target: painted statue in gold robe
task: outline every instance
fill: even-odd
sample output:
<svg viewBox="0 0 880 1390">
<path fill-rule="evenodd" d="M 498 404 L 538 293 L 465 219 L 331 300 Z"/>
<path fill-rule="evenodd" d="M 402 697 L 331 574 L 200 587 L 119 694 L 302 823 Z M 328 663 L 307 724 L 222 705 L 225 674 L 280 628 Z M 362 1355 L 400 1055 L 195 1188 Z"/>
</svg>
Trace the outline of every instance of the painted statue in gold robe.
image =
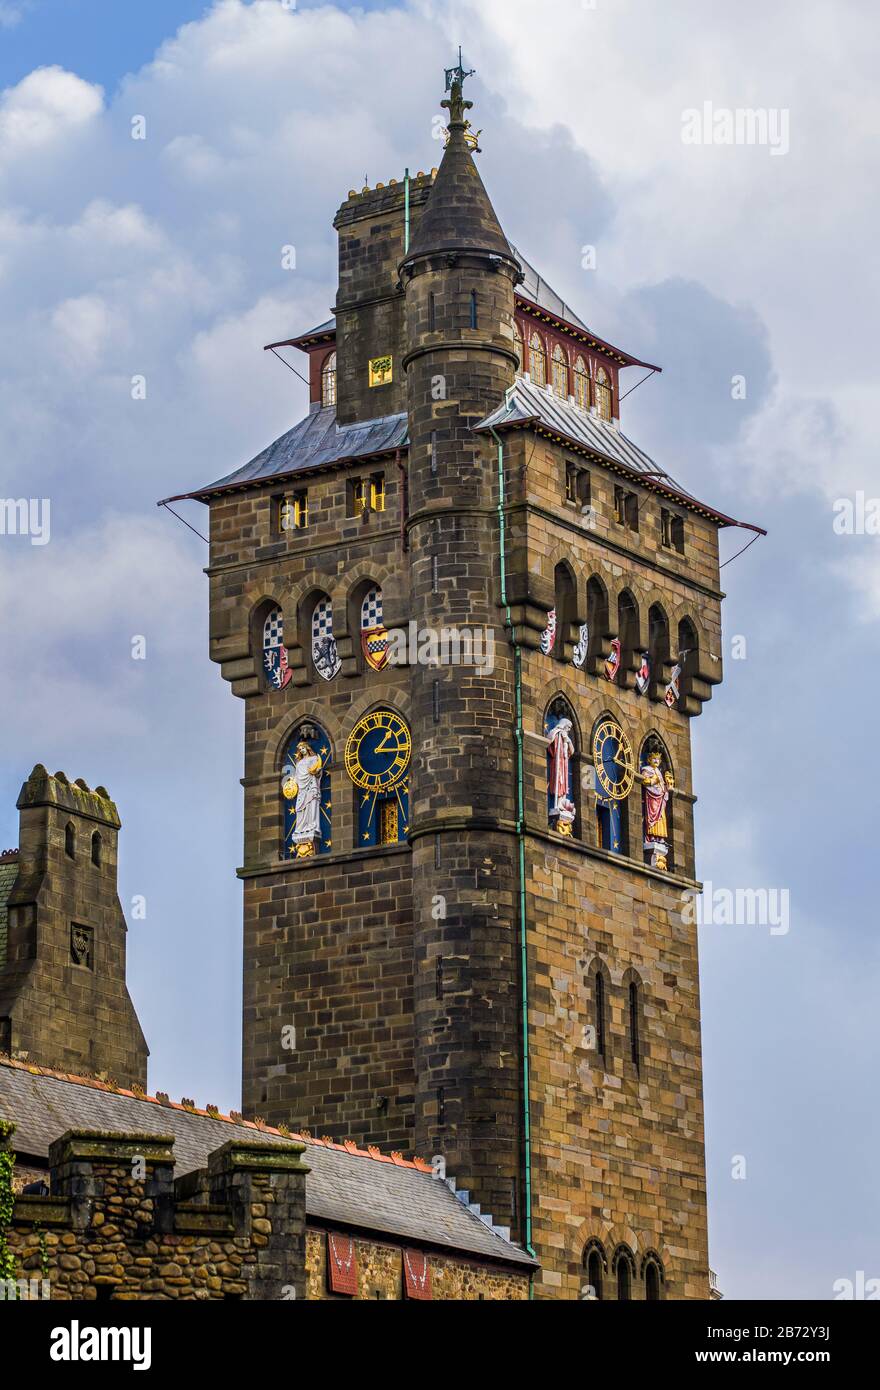
<svg viewBox="0 0 880 1390">
<path fill-rule="evenodd" d="M 647 758 L 640 768 L 640 776 L 643 786 L 643 811 L 644 849 L 651 854 L 650 866 L 663 870 L 668 868 L 669 836 L 667 809 L 670 795 L 674 789 L 674 779 L 670 771 L 662 769 L 663 758 L 659 749 L 653 748 L 647 753 Z"/>
</svg>

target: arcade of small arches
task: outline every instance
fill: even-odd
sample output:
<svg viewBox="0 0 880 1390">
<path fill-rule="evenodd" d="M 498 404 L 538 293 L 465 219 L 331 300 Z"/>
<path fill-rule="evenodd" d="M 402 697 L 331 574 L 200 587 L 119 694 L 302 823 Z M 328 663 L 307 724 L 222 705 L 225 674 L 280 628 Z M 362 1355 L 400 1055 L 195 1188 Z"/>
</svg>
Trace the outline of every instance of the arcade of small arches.
<svg viewBox="0 0 880 1390">
<path fill-rule="evenodd" d="M 588 355 L 540 331 L 535 327 L 516 318 L 514 328 L 515 349 L 518 361 L 517 376 L 528 375 L 532 384 L 543 387 L 549 385 L 557 396 L 565 400 L 570 399 L 585 412 L 593 409 L 599 418 L 610 421 L 614 414 L 614 387 L 611 374 L 605 366 L 591 361 Z"/>
<path fill-rule="evenodd" d="M 585 1245 L 582 1258 L 582 1270 L 586 1280 L 581 1289 L 581 1299 L 585 1301 L 631 1301 L 637 1299 L 648 1301 L 659 1301 L 664 1297 L 665 1275 L 663 1263 L 658 1253 L 652 1249 L 647 1250 L 638 1262 L 632 1249 L 625 1243 L 616 1244 L 609 1256 L 602 1241 L 593 1236 Z"/>
<path fill-rule="evenodd" d="M 613 596 L 598 573 L 589 576 L 584 592 L 567 560 L 558 562 L 554 570 L 554 604 L 539 642 L 542 653 L 561 663 L 573 665 L 577 669 L 686 714 L 698 713 L 701 701 L 708 697 L 707 679 L 702 669 L 704 656 L 696 622 L 687 611 L 670 615 L 665 602 L 650 596 L 640 601 L 634 589 L 626 584 Z"/>
<path fill-rule="evenodd" d="M 263 689 L 280 691 L 294 678 L 290 658 L 290 647 L 296 644 L 306 655 L 306 677 L 312 681 L 332 681 L 343 670 L 334 630 L 333 600 L 325 590 L 313 589 L 296 604 L 294 622 L 288 623 L 281 605 L 268 598 L 256 607 L 254 618 L 254 645 L 261 648 Z M 371 578 L 363 578 L 353 585 L 348 596 L 348 629 L 359 632 L 360 648 L 354 655 L 361 669 L 382 670 L 387 663 L 390 641 L 383 624 L 383 595 L 381 585 Z M 284 634 L 292 628 L 293 642 Z"/>
<path fill-rule="evenodd" d="M 542 727 L 546 748 L 547 823 L 550 830 L 569 842 L 594 843 L 606 852 L 632 859 L 638 857 L 631 844 L 630 799 L 637 788 L 640 795 L 640 830 L 642 863 L 663 872 L 675 869 L 673 822 L 676 791 L 674 767 L 663 738 L 654 730 L 643 736 L 638 751 L 634 750 L 625 725 L 608 709 L 594 718 L 586 751 L 583 745 L 577 717 L 567 698 L 559 693 L 546 706 Z M 589 814 L 594 818 L 594 835 L 588 834 L 584 802 L 589 801 Z M 585 780 L 584 771 L 591 766 L 590 774 Z"/>
</svg>

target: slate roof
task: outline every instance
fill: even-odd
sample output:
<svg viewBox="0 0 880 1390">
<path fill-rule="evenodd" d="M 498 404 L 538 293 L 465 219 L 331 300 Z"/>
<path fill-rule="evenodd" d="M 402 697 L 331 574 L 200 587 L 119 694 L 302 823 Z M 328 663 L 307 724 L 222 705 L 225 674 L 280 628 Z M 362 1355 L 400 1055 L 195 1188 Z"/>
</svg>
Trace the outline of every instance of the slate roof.
<svg viewBox="0 0 880 1390">
<path fill-rule="evenodd" d="M 335 408 L 329 406 L 315 409 L 246 464 L 218 480 L 192 492 L 164 499 L 169 502 L 190 499 L 206 501 L 218 492 L 320 468 L 330 464 L 362 459 L 396 450 L 408 443 L 408 421 L 406 412 L 342 426 L 337 424 Z"/>
<path fill-rule="evenodd" d="M 575 404 L 572 398 L 563 399 L 550 386 L 540 387 L 524 377 L 516 380 L 497 409 L 478 424 L 475 429 L 485 430 L 537 420 L 606 459 L 620 464 L 632 471 L 655 475 L 661 472 L 671 487 L 684 495 L 689 495 L 641 449 L 619 431 L 618 427 Z"/>
<path fill-rule="evenodd" d="M 534 1268 L 535 1262 L 464 1206 L 445 1183 L 433 1177 L 428 1163 L 383 1154 L 296 1135 L 283 1136 L 278 1130 L 225 1116 L 214 1116 L 122 1090 L 114 1090 L 95 1080 L 73 1077 L 0 1057 L 0 1115 L 16 1123 L 13 1146 L 18 1152 L 40 1158 L 47 1157 L 50 1143 L 70 1128 L 174 1134 L 175 1176 L 203 1167 L 210 1153 L 232 1139 L 259 1140 L 283 1146 L 293 1139 L 306 1144 L 303 1160 L 311 1170 L 306 1180 L 306 1210 L 309 1218 L 463 1252 L 476 1257 Z"/>
<path fill-rule="evenodd" d="M 17 852 L 8 851 L 0 855 L 0 968 L 5 963 L 7 952 L 7 941 L 8 915 L 7 906 L 9 895 L 18 873 L 18 861 Z"/>
<path fill-rule="evenodd" d="M 547 283 L 535 268 L 516 247 L 511 244 L 511 249 L 524 275 L 524 279 L 517 291 L 522 297 L 545 309 L 554 317 L 561 318 L 580 328 L 586 333 L 590 332 L 583 320 L 578 317 L 573 310 Z"/>
<path fill-rule="evenodd" d="M 578 406 L 571 397 L 564 400 L 548 386 L 540 388 L 524 377 L 516 380 L 497 409 L 482 420 L 474 429 L 483 430 L 534 426 L 564 441 L 568 441 L 631 475 L 642 475 L 645 484 L 682 505 L 709 517 L 721 525 L 741 526 L 766 534 L 762 529 L 727 516 L 698 501 L 615 426 Z"/>
<path fill-rule="evenodd" d="M 453 118 L 448 126 L 449 138 L 425 208 L 417 224 L 404 264 L 419 256 L 434 252 L 475 250 L 513 259 L 511 249 L 501 227 L 467 143 L 464 122 Z"/>
</svg>

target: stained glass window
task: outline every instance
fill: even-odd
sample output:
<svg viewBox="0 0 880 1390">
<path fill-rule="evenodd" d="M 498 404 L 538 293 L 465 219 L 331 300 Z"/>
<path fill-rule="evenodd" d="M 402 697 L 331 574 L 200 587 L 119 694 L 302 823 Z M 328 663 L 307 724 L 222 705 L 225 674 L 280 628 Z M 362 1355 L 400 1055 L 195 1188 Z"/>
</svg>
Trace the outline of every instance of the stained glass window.
<svg viewBox="0 0 880 1390">
<path fill-rule="evenodd" d="M 589 410 L 590 398 L 589 375 L 583 358 L 578 355 L 574 367 L 574 391 L 575 403 L 584 410 Z"/>
<path fill-rule="evenodd" d="M 601 419 L 612 420 L 612 393 L 608 373 L 604 368 L 600 367 L 597 372 L 596 383 L 596 403 L 598 413 Z"/>
<path fill-rule="evenodd" d="M 335 405 L 337 400 L 337 355 L 334 350 L 327 358 L 322 369 L 321 386 L 321 397 L 323 406 Z"/>
<path fill-rule="evenodd" d="M 552 382 L 554 392 L 564 400 L 568 395 L 568 367 L 565 354 L 560 344 L 555 345 L 552 356 Z"/>
<path fill-rule="evenodd" d="M 531 335 L 529 347 L 529 367 L 531 380 L 535 385 L 542 386 L 546 384 L 546 356 L 544 347 L 540 337 L 536 332 Z"/>
</svg>

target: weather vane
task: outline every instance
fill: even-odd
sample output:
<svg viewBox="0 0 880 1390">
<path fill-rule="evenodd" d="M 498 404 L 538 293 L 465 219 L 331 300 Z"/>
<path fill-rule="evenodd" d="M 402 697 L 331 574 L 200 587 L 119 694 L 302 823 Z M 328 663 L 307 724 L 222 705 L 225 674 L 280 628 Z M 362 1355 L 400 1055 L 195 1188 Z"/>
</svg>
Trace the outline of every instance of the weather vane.
<svg viewBox="0 0 880 1390">
<path fill-rule="evenodd" d="M 461 45 L 459 47 L 459 59 L 457 67 L 450 68 L 445 70 L 445 90 L 450 91 L 456 78 L 460 90 L 464 80 L 475 73 L 475 69 L 466 71 L 463 69 Z"/>
<path fill-rule="evenodd" d="M 480 131 L 474 132 L 464 114 L 466 110 L 471 108 L 473 103 L 463 99 L 463 83 L 466 78 L 474 74 L 475 70 L 464 70 L 462 59 L 462 51 L 460 45 L 458 66 L 445 70 L 445 88 L 451 95 L 440 104 L 450 112 L 450 128 L 454 124 L 464 126 L 466 144 L 474 152 L 480 152 L 478 141 Z M 449 127 L 446 133 L 446 142 L 448 145 L 450 133 Z"/>
</svg>

